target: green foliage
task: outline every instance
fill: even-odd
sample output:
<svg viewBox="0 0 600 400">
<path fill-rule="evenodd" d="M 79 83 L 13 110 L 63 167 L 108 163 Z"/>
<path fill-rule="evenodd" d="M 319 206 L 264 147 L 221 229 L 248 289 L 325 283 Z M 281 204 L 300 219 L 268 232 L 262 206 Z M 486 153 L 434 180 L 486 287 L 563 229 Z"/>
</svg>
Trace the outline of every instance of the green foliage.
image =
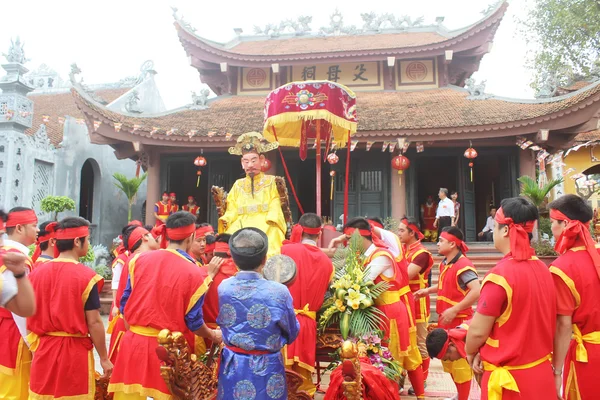
<svg viewBox="0 0 600 400">
<path fill-rule="evenodd" d="M 547 217 L 540 217 L 538 221 L 538 229 L 540 230 L 541 234 L 547 234 L 549 238 L 551 238 L 553 234 L 552 235 L 551 226 L 551 222 L 549 218 Z"/>
<path fill-rule="evenodd" d="M 31 257 L 32 257 L 33 254 L 35 250 L 36 246 L 36 244 L 31 244 L 33 245 L 28 246 L 28 256 Z"/>
<path fill-rule="evenodd" d="M 392 217 L 388 217 L 384 219 L 384 229 L 389 231 L 392 232 L 397 233 L 398 231 L 399 225 L 399 221 Z"/>
<path fill-rule="evenodd" d="M 533 247 L 537 256 L 558 256 L 558 255 L 554 249 L 553 245 L 548 241 L 546 240 L 538 240 L 537 242 L 533 243 L 532 244 L 532 248 Z"/>
<path fill-rule="evenodd" d="M 106 281 L 112 279 L 112 271 L 111 267 L 102 264 L 98 265 L 95 265 L 92 269 Z"/>
<path fill-rule="evenodd" d="M 571 82 L 584 79 L 589 79 L 593 73 L 595 62 L 597 69 L 600 55 L 600 2 L 596 0 L 534 0 L 526 18 L 520 21 L 524 28 L 523 32 L 532 49 L 530 64 L 535 72 L 535 81 L 532 86 L 539 89 L 544 74 L 556 72 L 559 85 L 565 85 Z"/>
<path fill-rule="evenodd" d="M 128 222 L 131 221 L 131 215 L 132 207 L 135 202 L 136 196 L 140 186 L 146 178 L 147 174 L 145 173 L 139 177 L 128 178 L 124 175 L 120 173 L 113 173 L 113 178 L 118 182 L 114 182 L 114 185 L 118 188 L 124 193 L 128 200 Z"/>
<path fill-rule="evenodd" d="M 58 220 L 58 213 L 69 210 L 75 210 L 75 201 L 67 196 L 48 196 L 41 200 L 41 207 L 42 211 L 49 213 L 53 213 L 53 220 Z"/>
<path fill-rule="evenodd" d="M 518 178 L 518 180 L 521 184 L 521 196 L 528 198 L 539 210 L 546 200 L 550 191 L 556 186 L 563 182 L 563 178 L 554 179 L 545 184 L 541 189 L 537 182 L 530 176 L 525 175 Z"/>
<path fill-rule="evenodd" d="M 80 258 L 79 260 L 82 264 L 83 263 L 89 264 L 94 262 L 95 260 L 95 254 L 93 250 L 93 246 L 89 245 L 88 250 L 85 256 Z"/>
</svg>

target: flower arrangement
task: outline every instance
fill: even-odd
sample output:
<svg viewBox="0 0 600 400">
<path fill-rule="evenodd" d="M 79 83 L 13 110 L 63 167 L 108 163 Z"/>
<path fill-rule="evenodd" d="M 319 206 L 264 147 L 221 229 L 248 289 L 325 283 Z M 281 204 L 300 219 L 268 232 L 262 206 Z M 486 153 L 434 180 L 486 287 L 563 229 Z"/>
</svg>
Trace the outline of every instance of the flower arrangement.
<svg viewBox="0 0 600 400">
<path fill-rule="evenodd" d="M 374 306 L 376 299 L 389 288 L 389 284 L 385 282 L 375 283 L 369 279 L 369 268 L 364 268 L 364 252 L 362 248 L 362 237 L 356 234 L 351 237 L 348 247 L 337 251 L 333 261 L 335 268 L 335 278 L 330 290 L 331 296 L 324 303 L 319 321 L 319 327 L 322 331 L 330 325 L 339 322 L 340 331 L 344 340 L 350 336 L 359 337 L 379 330 L 385 316 L 381 311 Z"/>
<path fill-rule="evenodd" d="M 383 331 L 378 331 L 373 333 L 367 334 L 357 339 L 350 339 L 358 344 L 359 356 L 360 357 L 366 356 L 374 367 L 378 368 L 389 380 L 397 381 L 402 377 L 403 371 L 401 364 L 394 360 L 390 350 L 382 344 Z"/>
</svg>

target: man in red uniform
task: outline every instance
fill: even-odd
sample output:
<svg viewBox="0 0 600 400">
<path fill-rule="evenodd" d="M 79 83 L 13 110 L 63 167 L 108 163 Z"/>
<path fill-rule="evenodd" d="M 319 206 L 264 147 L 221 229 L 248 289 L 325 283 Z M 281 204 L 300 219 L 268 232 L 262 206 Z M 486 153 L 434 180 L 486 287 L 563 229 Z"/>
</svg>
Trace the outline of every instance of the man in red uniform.
<svg viewBox="0 0 600 400">
<path fill-rule="evenodd" d="M 419 298 L 437 292 L 436 310 L 439 318 L 438 323 L 439 327 L 445 329 L 454 328 L 472 317 L 473 313 L 472 307 L 478 300 L 480 293 L 480 284 L 476 270 L 472 263 L 466 256 L 468 248 L 463 239 L 462 231 L 456 227 L 444 227 L 438 242 L 438 250 L 445 258 L 440 265 L 439 283 L 428 288 L 418 290 L 414 295 Z M 444 371 L 452 375 L 460 397 L 468 397 L 473 375 L 470 367 L 464 358 L 456 361 L 442 361 Z"/>
<path fill-rule="evenodd" d="M 506 256 L 484 277 L 478 308 L 469 327 L 466 342 L 467 357 L 475 372 L 483 374 L 481 383 L 483 400 L 490 399 L 555 399 L 557 395 L 550 360 L 556 323 L 556 297 L 552 276 L 546 265 L 534 256 L 534 251 L 530 245 L 530 234 L 538 217 L 538 209 L 524 198 L 509 198 L 503 200 L 496 215 L 493 237 L 495 247 Z"/>
<path fill-rule="evenodd" d="M 399 237 L 404 247 L 404 253 L 408 267 L 409 286 L 413 294 L 420 290 L 425 289 L 429 286 L 428 282 L 433 264 L 433 258 L 430 252 L 425 248 L 421 242 L 424 236 L 420 231 L 417 220 L 405 218 L 401 220 L 398 229 Z M 423 360 L 423 371 L 424 379 L 427 380 L 430 361 L 425 342 L 427 335 L 427 326 L 430 315 L 430 300 L 428 295 L 415 299 L 415 318 L 417 333 L 417 341 L 420 353 Z"/>
<path fill-rule="evenodd" d="M 179 211 L 179 205 L 177 202 L 176 193 L 172 192 L 169 196 L 170 210 L 170 214 L 172 214 Z"/>
<path fill-rule="evenodd" d="M 190 255 L 194 257 L 194 259 L 202 265 L 209 264 L 206 256 L 206 244 L 207 236 L 214 235 L 214 229 L 210 224 L 206 223 L 202 223 L 197 226 L 195 234 L 195 238 L 190 249 Z"/>
<path fill-rule="evenodd" d="M 564 381 L 564 398 L 568 400 L 591 399 L 599 395 L 595 380 L 600 370 L 600 256 L 589 231 L 589 223 L 593 216 L 593 211 L 586 201 L 575 195 L 566 194 L 560 197 L 549 204 L 552 232 L 556 240 L 555 250 L 561 255 L 552 264 L 550 268 L 554 281 L 557 297 L 557 323 L 552 360 L 558 394 Z M 561 380 L 564 365 L 565 371 Z"/>
<path fill-rule="evenodd" d="M 217 328 L 216 321 L 219 313 L 218 288 L 222 281 L 235 275 L 239 271 L 232 259 L 228 243 L 231 235 L 227 234 L 221 234 L 216 237 L 214 256 L 223 260 L 218 272 L 214 277 L 212 282 L 206 293 L 203 308 L 204 322 L 211 328 Z M 208 274 L 208 267 L 205 266 L 206 273 Z"/>
<path fill-rule="evenodd" d="M 221 343 L 221 331 L 208 328 L 203 320 L 202 307 L 205 294 L 218 268 L 210 268 L 208 277 L 188 253 L 194 239 L 196 229 L 194 216 L 184 211 L 173 214 L 167 219 L 162 239 L 169 242 L 168 248 L 140 254 L 129 261 L 129 276 L 126 288 L 121 298 L 120 311 L 129 330 L 123 336 L 115 368 L 113 372 L 108 390 L 115 393 L 114 400 L 127 399 L 144 399 L 149 396 L 158 399 L 171 399 L 170 393 L 160 374 L 160 360 L 156 354 L 157 336 L 162 329 L 184 333 L 190 347 L 194 347 L 194 334 L 207 338 L 216 343 Z"/>
<path fill-rule="evenodd" d="M 292 343 L 287 345 L 284 351 L 286 367 L 293 370 L 303 376 L 304 381 L 300 388 L 312 396 L 316 391 L 316 387 L 313 383 L 312 376 L 315 364 L 317 331 L 316 320 L 316 313 L 321 307 L 334 272 L 332 261 L 320 249 L 317 245 L 321 235 L 322 220 L 318 215 L 311 213 L 305 213 L 299 220 L 292 232 L 291 241 L 284 241 L 280 254 L 289 256 L 295 261 L 297 269 L 296 278 L 288 288 L 292 296 L 294 308 L 300 325 L 300 332 L 298 338 Z"/>
<path fill-rule="evenodd" d="M 126 251 L 130 254 L 124 265 L 117 284 L 117 288 L 114 303 L 117 309 L 115 314 L 107 329 L 107 333 L 111 334 L 109 349 L 109 358 L 114 365 L 116 361 L 121 340 L 126 330 L 124 321 L 119 310 L 121 298 L 125 289 L 129 275 L 129 261 L 138 254 L 153 250 L 157 250 L 159 246 L 155 239 L 146 228 L 133 225 L 128 225 L 123 229 L 122 234 L 123 244 Z"/>
<path fill-rule="evenodd" d="M 375 304 L 388 318 L 382 328 L 386 334 L 384 338 L 393 357 L 406 369 L 417 398 L 424 398 L 424 382 L 422 366 L 422 359 L 417 346 L 416 331 L 414 312 L 414 297 L 410 290 L 406 263 L 397 264 L 393 254 L 386 249 L 384 244 L 372 232 L 369 222 L 363 218 L 352 218 L 345 224 L 343 232 L 348 240 L 356 230 L 363 238 L 363 246 L 365 259 L 364 266 L 369 269 L 369 277 L 376 283 L 383 281 L 389 282 L 390 287 L 383 295 L 378 298 Z"/>
<path fill-rule="evenodd" d="M 35 250 L 32 256 L 33 267 L 34 269 L 43 263 L 54 258 L 54 251 L 55 241 L 53 232 L 46 231 L 46 227 L 53 221 L 46 221 L 39 226 L 39 231 L 37 237 Z"/>
<path fill-rule="evenodd" d="M 79 263 L 79 258 L 87 254 L 89 243 L 89 222 L 79 217 L 68 217 L 57 223 L 49 224 L 46 229 L 55 232 L 56 245 L 55 252 L 56 258 L 43 264 L 30 275 L 38 306 L 37 314 L 28 319 L 28 328 L 31 332 L 28 337 L 34 356 L 31 366 L 30 397 L 35 399 L 72 398 L 93 400 L 95 395 L 95 373 L 93 347 L 97 350 L 104 373 L 109 376 L 113 367 L 107 356 L 104 327 L 100 314 L 100 301 L 99 294 L 104 280 L 91 269 Z"/>
<path fill-rule="evenodd" d="M 437 240 L 437 229 L 434 223 L 435 223 L 437 207 L 437 203 L 434 203 L 433 196 L 429 195 L 425 203 L 421 205 L 421 217 L 423 221 L 424 231 L 424 240 L 433 242 Z"/>
<path fill-rule="evenodd" d="M 26 339 L 27 333 L 26 322 L 24 318 L 11 314 L 7 309 L 0 309 L 0 336 L 3 342 L 0 346 L 0 399 L 28 399 L 28 386 L 31 361 L 31 354 Z M 29 252 L 28 246 L 32 245 L 36 240 L 38 231 L 36 214 L 32 209 L 23 207 L 16 207 L 10 210 L 5 226 L 8 239 L 4 241 L 2 250 L 28 256 Z M 28 273 L 32 270 L 33 264 L 27 256 L 26 262 Z"/>
<path fill-rule="evenodd" d="M 154 215 L 156 219 L 156 225 L 163 225 L 166 220 L 171 213 L 171 203 L 169 198 L 169 194 L 165 191 L 162 195 L 162 200 L 156 203 L 154 207 Z"/>
<path fill-rule="evenodd" d="M 182 206 L 182 210 L 184 211 L 188 211 L 189 212 L 198 218 L 199 214 L 200 208 L 196 203 L 195 198 L 192 196 L 188 196 L 188 202 L 187 204 Z"/>
</svg>

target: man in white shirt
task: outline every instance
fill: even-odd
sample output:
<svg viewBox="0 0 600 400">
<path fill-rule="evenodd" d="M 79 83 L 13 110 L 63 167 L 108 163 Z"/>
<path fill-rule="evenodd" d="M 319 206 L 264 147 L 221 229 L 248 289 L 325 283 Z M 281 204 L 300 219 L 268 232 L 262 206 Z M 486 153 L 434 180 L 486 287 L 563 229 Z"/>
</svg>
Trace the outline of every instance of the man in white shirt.
<svg viewBox="0 0 600 400">
<path fill-rule="evenodd" d="M 434 222 L 434 227 L 438 228 L 438 238 L 444 228 L 452 225 L 452 222 L 455 216 L 455 209 L 454 203 L 448 196 L 448 188 L 440 188 L 438 195 L 440 199 L 436 213 L 436 218 Z"/>
<path fill-rule="evenodd" d="M 496 208 L 491 208 L 490 213 L 486 221 L 486 224 L 481 232 L 478 233 L 478 236 L 479 240 L 483 241 L 487 241 L 489 242 L 493 241 L 494 219 L 496 212 Z"/>
</svg>

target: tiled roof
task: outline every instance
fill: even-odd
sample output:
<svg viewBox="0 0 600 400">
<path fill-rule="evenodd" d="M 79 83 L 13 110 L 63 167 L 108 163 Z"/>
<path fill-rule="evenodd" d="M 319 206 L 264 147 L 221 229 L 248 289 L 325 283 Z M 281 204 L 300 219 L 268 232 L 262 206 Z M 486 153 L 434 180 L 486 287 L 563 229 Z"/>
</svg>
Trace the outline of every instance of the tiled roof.
<svg viewBox="0 0 600 400">
<path fill-rule="evenodd" d="M 596 129 L 596 130 L 580 133 L 576 135 L 574 141 L 577 143 L 585 143 L 589 141 L 596 141 L 600 140 L 600 129 Z"/>
<path fill-rule="evenodd" d="M 518 102 L 492 98 L 485 100 L 470 100 L 465 90 L 453 87 L 412 92 L 364 92 L 356 94 L 359 121 L 357 137 L 367 137 L 373 134 L 394 135 L 428 134 L 433 135 L 474 131 L 484 131 L 522 125 L 539 118 L 578 106 L 582 107 L 595 102 L 600 102 L 600 83 L 589 88 L 551 101 L 534 102 L 530 101 Z M 209 108 L 204 110 L 187 110 L 154 117 L 131 117 L 108 110 L 74 89 L 75 100 L 91 115 L 90 119 L 100 120 L 105 124 L 123 123 L 122 131 L 132 131 L 133 125 L 140 125 L 134 134 L 150 137 L 149 131 L 156 129 L 152 137 L 159 139 L 191 142 L 222 142 L 226 132 L 237 135 L 247 131 L 262 131 L 264 96 L 235 96 L 218 98 L 209 103 Z M 191 129 L 198 132 L 191 140 L 186 136 Z M 165 134 L 172 129 L 177 129 L 172 135 Z M 210 131 L 217 133 L 212 137 L 207 136 Z"/>
<path fill-rule="evenodd" d="M 46 124 L 46 132 L 52 144 L 57 147 L 63 138 L 63 125 L 59 124 L 58 117 L 63 117 L 70 116 L 74 118 L 85 118 L 79 109 L 76 104 L 71 93 L 68 91 L 60 93 L 32 94 L 28 96 L 34 103 L 34 111 L 32 127 L 24 132 L 28 135 L 33 135 L 39 128 L 41 124 Z M 120 88 L 118 89 L 109 89 L 99 90 L 95 92 L 99 97 L 110 103 L 131 88 Z M 48 122 L 43 122 L 43 115 L 47 115 L 50 117 Z"/>
</svg>

